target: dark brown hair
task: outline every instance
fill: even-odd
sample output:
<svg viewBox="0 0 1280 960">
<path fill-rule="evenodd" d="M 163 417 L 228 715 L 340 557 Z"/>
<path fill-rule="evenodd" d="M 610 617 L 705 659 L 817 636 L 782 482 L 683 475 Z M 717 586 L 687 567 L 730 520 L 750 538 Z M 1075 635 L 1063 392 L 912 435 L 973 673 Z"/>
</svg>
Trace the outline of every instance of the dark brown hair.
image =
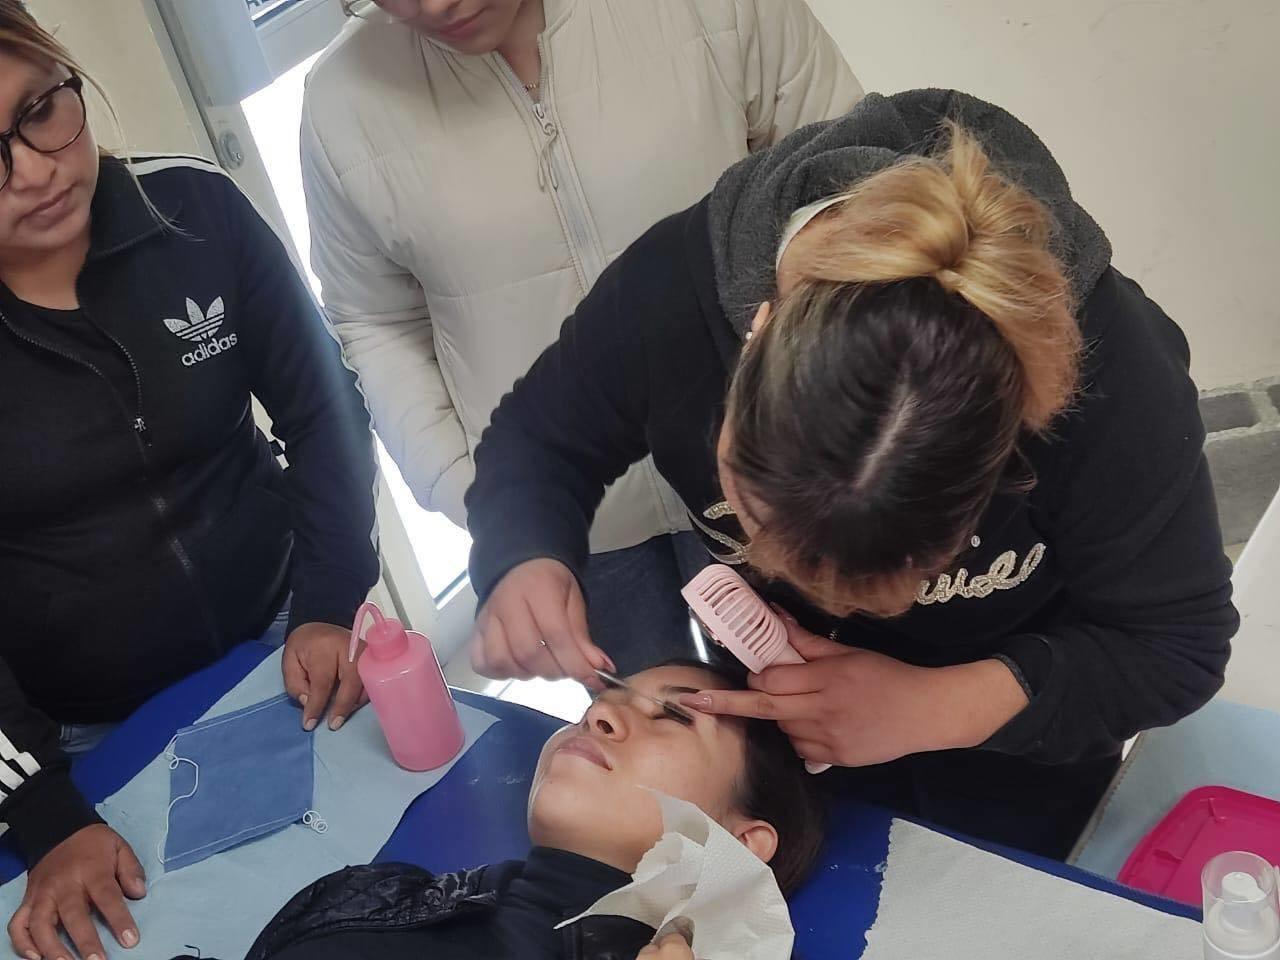
<svg viewBox="0 0 1280 960">
<path fill-rule="evenodd" d="M 744 351 L 730 387 L 726 416 L 729 444 L 725 463 L 754 523 L 751 560 L 767 572 L 784 577 L 832 612 L 898 613 L 921 580 L 943 570 L 964 547 L 1007 471 L 1022 432 L 1042 433 L 1069 402 L 1075 387 L 1081 340 L 1064 269 L 1049 250 L 1051 216 L 1036 199 L 992 170 L 985 152 L 972 136 L 955 127 L 941 156 L 910 158 L 861 181 L 823 216 L 822 229 L 800 233 L 788 254 L 798 281 Z"/>
</svg>

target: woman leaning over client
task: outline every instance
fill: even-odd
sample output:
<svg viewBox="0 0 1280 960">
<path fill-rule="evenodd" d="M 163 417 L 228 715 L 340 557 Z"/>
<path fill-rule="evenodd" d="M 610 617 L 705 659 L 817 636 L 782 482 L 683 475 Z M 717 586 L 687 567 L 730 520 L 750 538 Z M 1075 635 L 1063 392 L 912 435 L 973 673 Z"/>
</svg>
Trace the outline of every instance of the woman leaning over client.
<svg viewBox="0 0 1280 960">
<path fill-rule="evenodd" d="M 1063 172 L 1036 136 L 1007 112 L 959 92 L 935 90 L 865 98 L 847 117 L 811 127 L 730 169 L 705 200 L 655 226 L 608 269 L 550 348 L 502 403 L 477 453 L 477 479 L 468 496 L 473 537 L 472 580 L 483 603 L 473 658 L 491 675 L 518 674 L 543 642 L 559 655 L 565 632 L 534 628 L 518 615 L 525 605 L 564 595 L 563 578 L 582 575 L 589 520 L 607 483 L 649 453 L 728 563 L 740 565 L 767 597 L 788 610 L 793 643 L 811 664 L 775 667 L 752 679 L 752 692 L 708 691 L 685 701 L 697 710 L 777 719 L 804 758 L 849 768 L 823 775 L 831 784 L 958 831 L 1063 858 L 1116 770 L 1125 739 L 1193 712 L 1219 689 L 1236 623 L 1185 339 L 1175 323 L 1111 262 L 1111 247 L 1099 226 L 1072 198 Z"/>
<path fill-rule="evenodd" d="M 472 455 L 499 399 L 558 333 L 560 323 L 617 255 L 655 221 L 697 200 L 729 165 L 810 122 L 844 114 L 862 93 L 834 44 L 800 0 L 380 0 L 347 5 L 359 14 L 317 62 L 308 78 L 302 130 L 303 169 L 312 233 L 312 263 L 323 287 L 323 303 L 368 394 L 376 428 L 420 504 L 465 526 L 463 495 L 474 475 Z M 573 608 L 573 628 L 601 644 L 592 666 L 605 666 L 607 653 L 624 673 L 693 651 L 678 586 L 708 561 L 681 503 L 647 460 L 614 482 L 590 532 L 591 557 L 581 569 L 589 596 Z M 526 615 L 534 620 L 554 615 L 554 598 L 538 598 Z M 555 668 L 541 652 L 525 665 L 529 675 Z M 587 664 L 572 659 L 558 666 L 581 674 Z M 561 601 L 570 594 L 567 576 L 559 584 Z"/>
</svg>

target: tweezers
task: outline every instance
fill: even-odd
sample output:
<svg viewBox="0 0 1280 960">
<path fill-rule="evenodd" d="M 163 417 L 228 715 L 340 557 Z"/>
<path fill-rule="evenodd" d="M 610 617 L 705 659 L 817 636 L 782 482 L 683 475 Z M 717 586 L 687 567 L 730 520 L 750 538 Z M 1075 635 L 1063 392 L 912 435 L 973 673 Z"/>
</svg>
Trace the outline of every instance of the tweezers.
<svg viewBox="0 0 1280 960">
<path fill-rule="evenodd" d="M 595 674 L 609 687 L 624 690 L 632 695 L 649 701 L 658 705 L 668 717 L 687 726 L 693 726 L 695 721 L 691 714 L 682 708 L 666 700 L 648 695 L 638 690 L 628 683 L 615 675 L 600 669 L 594 669 Z"/>
</svg>

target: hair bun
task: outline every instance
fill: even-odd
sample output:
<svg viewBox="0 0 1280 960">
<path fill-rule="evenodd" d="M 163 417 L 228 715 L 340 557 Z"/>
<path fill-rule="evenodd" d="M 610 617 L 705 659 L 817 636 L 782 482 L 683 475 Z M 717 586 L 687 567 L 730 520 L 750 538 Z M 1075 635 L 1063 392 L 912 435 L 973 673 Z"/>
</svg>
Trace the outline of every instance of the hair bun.
<svg viewBox="0 0 1280 960">
<path fill-rule="evenodd" d="M 963 282 L 963 278 L 955 267 L 944 267 L 935 272 L 934 277 L 941 286 L 949 293 L 955 294 L 959 292 L 960 287 Z"/>
<path fill-rule="evenodd" d="M 820 242 L 794 243 L 793 267 L 802 279 L 843 283 L 887 283 L 924 277 L 933 279 L 949 292 L 960 296 L 988 317 L 1016 355 L 1022 372 L 1023 424 L 1042 431 L 1068 403 L 1076 387 L 1081 340 L 1066 272 L 1049 248 L 1053 222 L 1047 208 L 1031 194 L 997 174 L 976 137 L 952 123 L 946 147 L 933 157 L 910 157 L 857 183 L 826 219 Z"/>
</svg>

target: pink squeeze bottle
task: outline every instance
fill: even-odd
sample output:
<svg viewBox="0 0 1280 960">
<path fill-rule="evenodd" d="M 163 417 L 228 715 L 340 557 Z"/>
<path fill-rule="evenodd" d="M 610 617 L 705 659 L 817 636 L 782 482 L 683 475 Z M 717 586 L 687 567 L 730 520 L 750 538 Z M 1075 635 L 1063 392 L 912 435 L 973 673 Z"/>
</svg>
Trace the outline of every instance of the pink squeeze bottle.
<svg viewBox="0 0 1280 960">
<path fill-rule="evenodd" d="M 429 639 L 419 632 L 407 631 L 398 620 L 385 617 L 374 602 L 368 601 L 358 609 L 353 625 L 349 659 L 355 661 L 362 626 L 367 612 L 374 620 L 365 637 L 366 647 L 357 664 L 357 668 L 394 759 L 402 767 L 411 771 L 426 771 L 440 767 L 455 757 L 463 745 L 464 735 L 454 702 Z"/>
</svg>

